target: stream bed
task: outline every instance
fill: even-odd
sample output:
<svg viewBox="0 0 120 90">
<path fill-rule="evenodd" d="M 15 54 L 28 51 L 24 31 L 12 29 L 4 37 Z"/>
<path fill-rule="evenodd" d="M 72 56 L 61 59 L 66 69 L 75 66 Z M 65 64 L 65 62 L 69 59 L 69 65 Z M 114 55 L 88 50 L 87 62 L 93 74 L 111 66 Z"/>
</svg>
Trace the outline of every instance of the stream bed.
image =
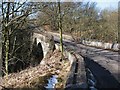
<svg viewBox="0 0 120 90">
<path fill-rule="evenodd" d="M 46 90 L 54 89 L 56 84 L 58 83 L 58 79 L 57 81 L 58 76 L 56 75 L 52 75 L 48 80 L 48 82 L 46 86 L 43 86 L 47 89 Z"/>
</svg>

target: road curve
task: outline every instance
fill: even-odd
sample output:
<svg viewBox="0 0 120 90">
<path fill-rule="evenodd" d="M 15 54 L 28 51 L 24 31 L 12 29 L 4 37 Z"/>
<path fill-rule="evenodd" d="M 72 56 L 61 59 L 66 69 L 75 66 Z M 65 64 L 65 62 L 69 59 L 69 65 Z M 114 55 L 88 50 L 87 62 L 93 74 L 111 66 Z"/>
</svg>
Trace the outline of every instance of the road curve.
<svg viewBox="0 0 120 90">
<path fill-rule="evenodd" d="M 116 88 L 116 90 L 119 90 L 120 88 L 120 67 L 119 69 L 120 63 L 120 59 L 119 61 L 120 55 L 119 56 L 118 52 L 111 51 L 102 49 L 100 49 L 93 47 L 87 46 L 80 44 L 76 44 L 76 43 L 71 41 L 71 40 L 64 39 L 63 42 L 63 43 L 66 47 L 71 49 L 75 52 L 83 56 L 84 58 L 85 63 L 87 67 L 87 69 L 88 67 L 96 78 L 97 80 L 97 88 L 103 88 L 101 89 L 106 88 Z M 59 37 L 55 36 L 54 35 L 55 42 L 58 43 L 59 43 Z"/>
</svg>

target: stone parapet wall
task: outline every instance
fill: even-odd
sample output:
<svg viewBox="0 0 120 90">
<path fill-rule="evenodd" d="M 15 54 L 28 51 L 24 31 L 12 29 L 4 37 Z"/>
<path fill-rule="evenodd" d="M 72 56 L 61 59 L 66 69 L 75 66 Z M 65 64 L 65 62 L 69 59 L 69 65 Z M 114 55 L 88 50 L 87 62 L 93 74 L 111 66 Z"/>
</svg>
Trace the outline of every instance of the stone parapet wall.
<svg viewBox="0 0 120 90">
<path fill-rule="evenodd" d="M 116 43 L 106 43 L 95 41 L 88 41 L 84 40 L 83 39 L 82 44 L 92 46 L 99 47 L 100 48 L 113 50 L 118 51 L 120 47 L 120 44 Z"/>
<path fill-rule="evenodd" d="M 70 71 L 68 75 L 68 77 L 66 81 L 66 90 L 70 90 L 69 89 L 71 90 L 71 88 L 87 88 L 87 84 L 86 81 L 87 83 L 86 74 L 85 68 L 84 61 L 83 57 L 78 54 L 73 52 L 70 50 L 68 50 L 64 45 L 64 52 L 63 53 L 66 58 L 68 58 L 68 59 L 70 62 L 71 67 L 70 65 L 71 68 Z M 59 44 L 55 44 L 56 49 L 60 50 L 60 48 Z M 76 69 L 77 67 L 77 71 L 76 73 Z"/>
<path fill-rule="evenodd" d="M 105 49 L 110 49 L 111 50 L 118 51 L 120 48 L 120 44 L 116 43 L 105 43 L 96 41 L 88 40 L 90 41 L 84 40 L 82 40 L 81 43 L 85 45 L 93 46 Z M 72 37 L 69 35 L 67 35 L 63 34 L 63 39 L 70 40 L 74 41 Z M 54 37 L 59 37 L 59 33 L 49 32 L 51 35 L 54 35 Z"/>
</svg>

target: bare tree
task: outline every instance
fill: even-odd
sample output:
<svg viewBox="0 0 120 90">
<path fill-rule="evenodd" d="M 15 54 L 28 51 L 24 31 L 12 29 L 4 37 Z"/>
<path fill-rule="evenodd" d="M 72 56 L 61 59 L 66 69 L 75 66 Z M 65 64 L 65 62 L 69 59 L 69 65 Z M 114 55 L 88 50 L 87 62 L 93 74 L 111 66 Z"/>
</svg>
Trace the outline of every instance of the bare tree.
<svg viewBox="0 0 120 90">
<path fill-rule="evenodd" d="M 60 0 L 58 2 L 58 15 L 59 13 L 58 17 L 59 15 L 58 20 L 59 18 L 58 26 L 60 34 L 60 47 L 62 59 L 63 61 L 63 44 L 62 31 L 62 20 L 61 11 Z"/>
<path fill-rule="evenodd" d="M 27 3 L 25 2 L 21 4 L 22 3 L 18 3 L 14 2 L 16 3 L 8 2 L 2 2 L 2 18 L 3 16 L 2 21 L 2 32 L 3 38 L 2 43 L 3 41 L 2 48 L 2 55 L 3 63 L 5 63 L 3 67 L 5 67 L 4 72 L 7 77 L 8 75 L 8 66 L 10 61 L 14 60 L 15 57 L 17 60 L 21 60 L 20 59 L 14 56 L 14 52 L 15 54 L 17 50 L 18 51 L 19 48 L 25 44 L 23 42 L 23 45 L 17 46 L 16 47 L 16 42 L 18 38 L 19 35 L 17 35 L 17 37 L 15 33 L 18 32 L 18 34 L 21 34 L 18 31 L 20 30 L 18 29 L 26 25 L 25 23 L 27 19 L 30 14 L 35 13 L 32 10 L 32 3 Z"/>
</svg>

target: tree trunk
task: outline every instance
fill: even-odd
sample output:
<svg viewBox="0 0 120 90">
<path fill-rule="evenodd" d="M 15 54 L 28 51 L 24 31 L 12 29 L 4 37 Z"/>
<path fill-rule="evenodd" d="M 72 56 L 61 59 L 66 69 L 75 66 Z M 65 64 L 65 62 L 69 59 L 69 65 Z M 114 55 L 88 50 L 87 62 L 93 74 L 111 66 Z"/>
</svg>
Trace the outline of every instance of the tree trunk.
<svg viewBox="0 0 120 90">
<path fill-rule="evenodd" d="M 5 74 L 7 78 L 8 76 L 8 67 L 9 53 L 9 27 L 5 27 Z M 10 3 L 8 1 L 7 8 L 6 19 L 6 23 L 10 22 L 9 21 L 9 14 L 10 10 L 9 12 L 10 8 Z"/>
<path fill-rule="evenodd" d="M 59 18 L 58 26 L 60 34 L 60 44 L 61 56 L 62 61 L 63 59 L 63 45 L 62 32 L 62 22 L 61 13 L 60 0 L 58 2 L 58 15 L 59 13 L 58 17 L 59 15 L 58 20 Z"/>
</svg>

